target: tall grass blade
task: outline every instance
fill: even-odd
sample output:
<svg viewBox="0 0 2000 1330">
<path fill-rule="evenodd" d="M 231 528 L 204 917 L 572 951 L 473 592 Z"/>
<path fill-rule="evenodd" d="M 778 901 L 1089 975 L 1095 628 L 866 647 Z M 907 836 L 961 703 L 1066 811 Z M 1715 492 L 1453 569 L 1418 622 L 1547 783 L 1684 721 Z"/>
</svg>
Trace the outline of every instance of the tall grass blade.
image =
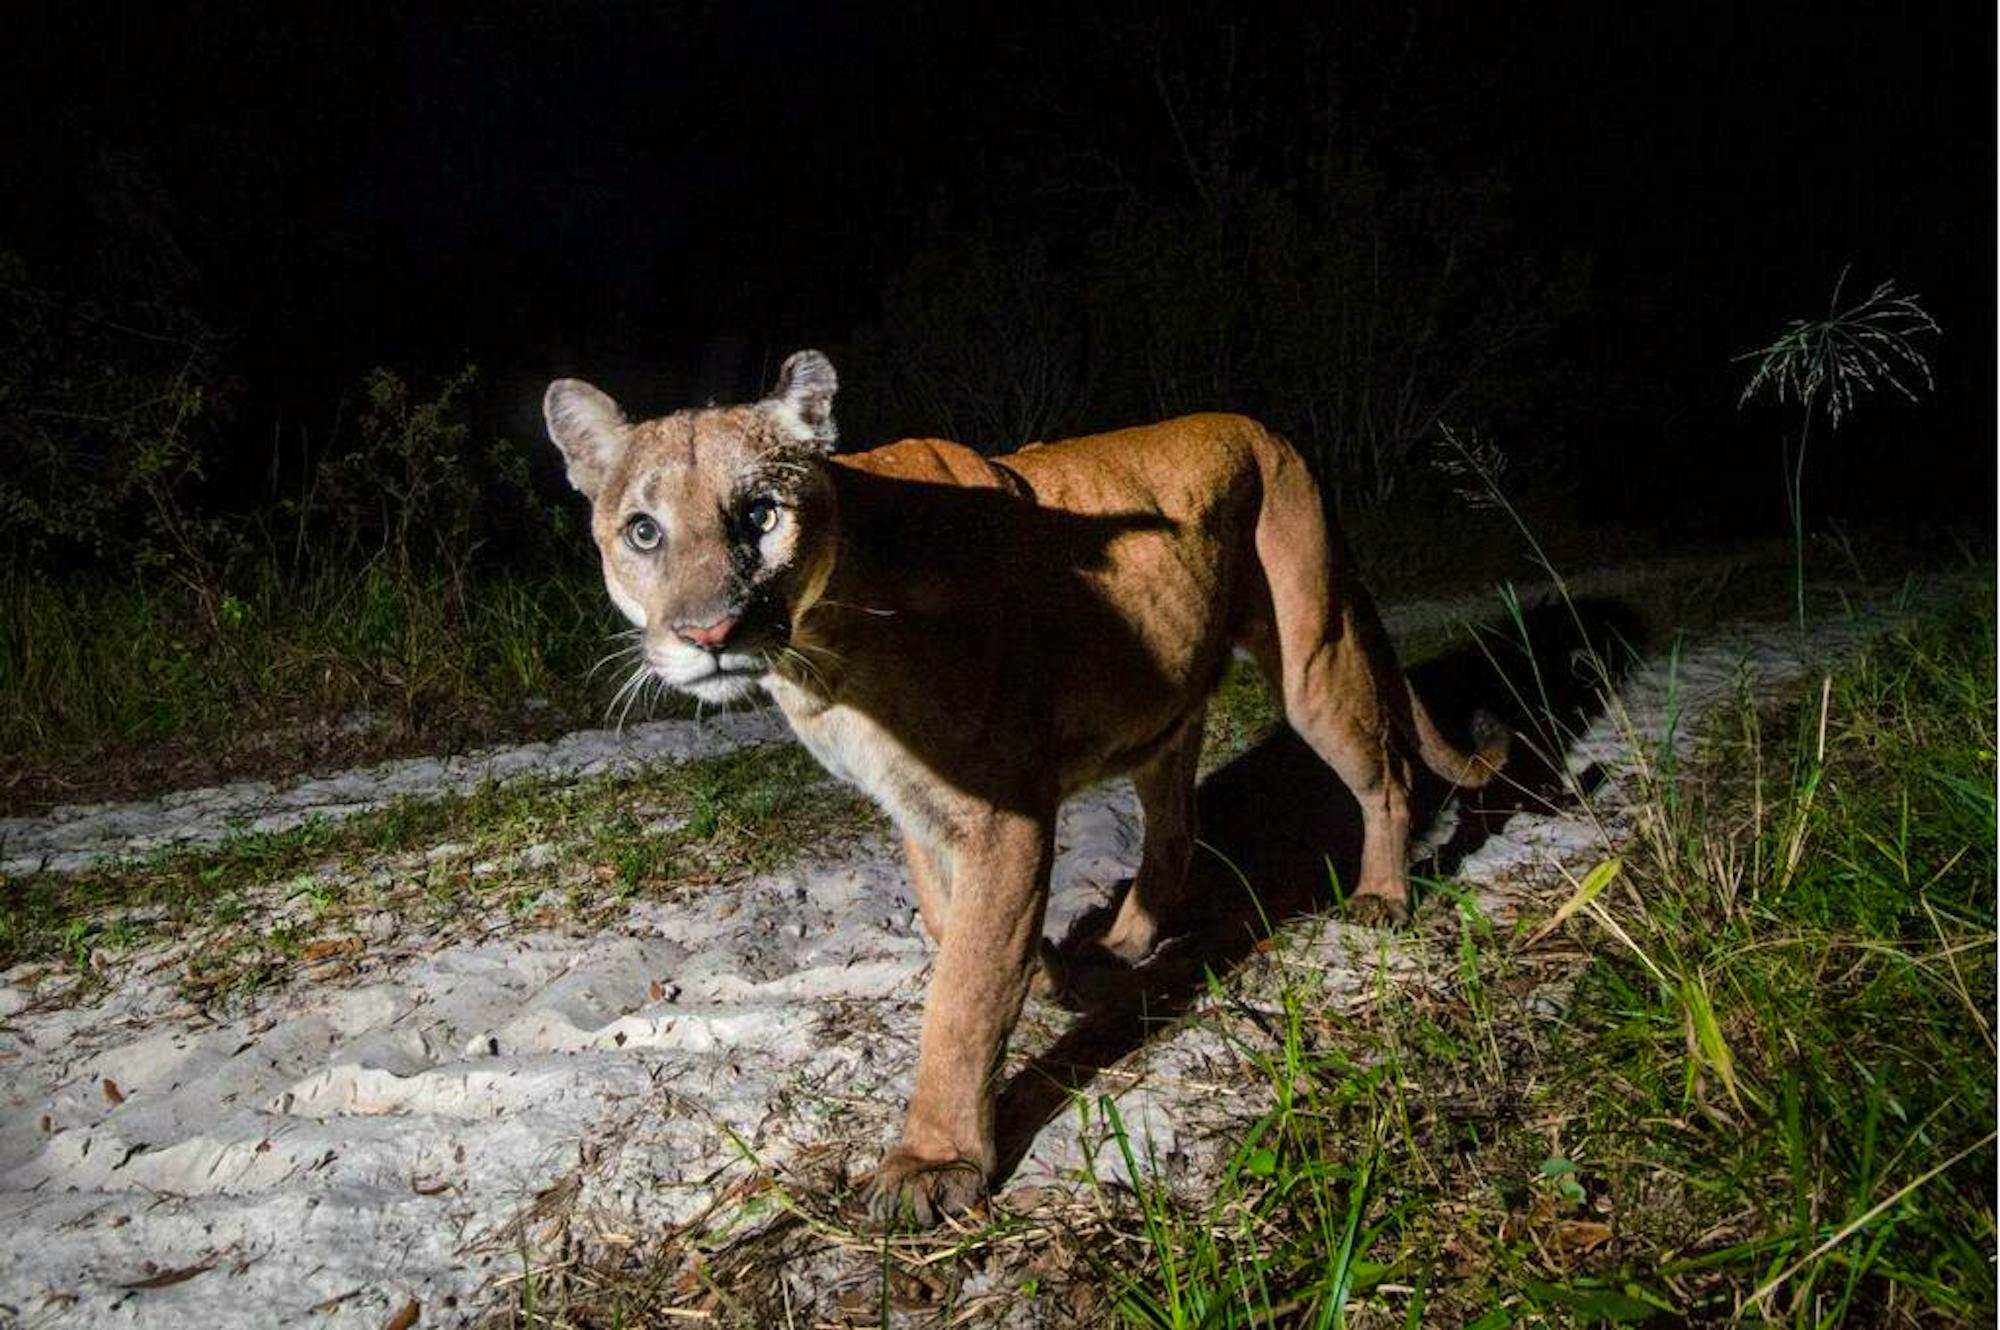
<svg viewBox="0 0 2000 1330">
<path fill-rule="evenodd" d="M 1623 866 L 1620 858 L 1614 856 L 1602 861 L 1589 871 L 1570 896 L 1547 921 L 1531 934 L 1525 945 L 1532 947 L 1544 940 L 1570 918 L 1589 905 L 1619 874 Z"/>
</svg>

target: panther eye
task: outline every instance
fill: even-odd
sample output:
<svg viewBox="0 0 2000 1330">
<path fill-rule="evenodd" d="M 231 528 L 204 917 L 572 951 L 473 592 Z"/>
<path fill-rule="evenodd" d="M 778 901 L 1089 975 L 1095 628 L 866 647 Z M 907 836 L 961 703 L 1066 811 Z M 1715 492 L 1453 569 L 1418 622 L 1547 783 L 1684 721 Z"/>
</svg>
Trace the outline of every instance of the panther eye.
<svg viewBox="0 0 2000 1330">
<path fill-rule="evenodd" d="M 773 530 L 777 524 L 780 512 L 780 508 L 776 501 L 766 496 L 761 496 L 750 501 L 744 511 L 745 521 L 749 528 L 759 534 L 767 534 Z"/>
<path fill-rule="evenodd" d="M 624 539 L 631 548 L 642 553 L 654 551 L 661 543 L 662 533 L 658 523 L 646 514 L 635 514 L 627 520 L 623 530 Z"/>
</svg>

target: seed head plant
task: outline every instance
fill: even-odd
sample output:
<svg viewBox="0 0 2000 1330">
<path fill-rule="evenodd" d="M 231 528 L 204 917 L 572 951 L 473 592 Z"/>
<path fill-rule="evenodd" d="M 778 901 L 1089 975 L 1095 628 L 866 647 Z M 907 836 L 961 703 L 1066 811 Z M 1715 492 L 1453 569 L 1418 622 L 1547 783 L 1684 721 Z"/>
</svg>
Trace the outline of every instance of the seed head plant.
<svg viewBox="0 0 2000 1330">
<path fill-rule="evenodd" d="M 1886 386 L 1914 403 L 1933 386 L 1930 362 L 1916 341 L 1941 330 L 1915 295 L 1897 292 L 1892 279 L 1879 283 L 1866 298 L 1845 309 L 1839 303 L 1848 272 L 1844 268 L 1835 284 L 1824 318 L 1793 320 L 1773 342 L 1736 358 L 1754 363 L 1753 373 L 1739 396 L 1739 409 L 1766 392 L 1781 405 L 1796 403 L 1801 417 L 1796 443 L 1786 440 L 1787 501 L 1795 543 L 1795 593 L 1798 624 L 1804 626 L 1802 479 L 1807 446 L 1816 415 L 1824 415 L 1829 428 L 1836 430 L 1861 397 Z"/>
</svg>

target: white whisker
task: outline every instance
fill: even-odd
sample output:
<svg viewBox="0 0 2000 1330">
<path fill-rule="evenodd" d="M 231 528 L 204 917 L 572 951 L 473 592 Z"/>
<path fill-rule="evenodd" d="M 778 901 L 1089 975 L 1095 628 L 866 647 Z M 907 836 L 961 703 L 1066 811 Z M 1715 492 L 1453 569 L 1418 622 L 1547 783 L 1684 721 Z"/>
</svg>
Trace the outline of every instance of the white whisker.
<svg viewBox="0 0 2000 1330">
<path fill-rule="evenodd" d="M 632 706 L 636 700 L 643 686 L 643 676 L 635 673 L 630 684 L 623 692 L 624 699 L 615 729 L 622 734 Z"/>
<path fill-rule="evenodd" d="M 867 606 L 823 598 L 813 603 L 817 606 L 829 606 L 882 617 L 894 617 L 899 613 L 895 609 Z"/>
<path fill-rule="evenodd" d="M 602 657 L 590 667 L 585 676 L 587 681 L 595 677 L 598 672 L 610 663 L 632 655 L 641 649 L 640 644 L 634 643 L 618 649 Z"/>
<path fill-rule="evenodd" d="M 586 673 L 586 681 L 593 679 L 601 669 L 608 664 L 642 649 L 642 641 L 643 629 L 634 627 L 615 631 L 607 636 L 612 640 L 625 639 L 623 644 L 616 647 L 610 652 L 597 660 Z"/>
<path fill-rule="evenodd" d="M 632 706 L 648 679 L 656 677 L 650 668 L 642 661 L 625 680 L 607 706 L 606 715 L 608 721 L 613 709 L 619 710 L 617 720 L 613 728 L 621 733 Z"/>
<path fill-rule="evenodd" d="M 813 662 L 799 650 L 788 645 L 778 648 L 783 657 L 796 662 L 799 668 L 823 690 L 829 694 L 833 691 L 831 685 Z"/>
<path fill-rule="evenodd" d="M 845 656 L 825 645 L 802 643 L 794 641 L 786 644 L 785 649 L 801 656 L 808 655 L 825 659 L 835 665 L 846 665 Z"/>
</svg>

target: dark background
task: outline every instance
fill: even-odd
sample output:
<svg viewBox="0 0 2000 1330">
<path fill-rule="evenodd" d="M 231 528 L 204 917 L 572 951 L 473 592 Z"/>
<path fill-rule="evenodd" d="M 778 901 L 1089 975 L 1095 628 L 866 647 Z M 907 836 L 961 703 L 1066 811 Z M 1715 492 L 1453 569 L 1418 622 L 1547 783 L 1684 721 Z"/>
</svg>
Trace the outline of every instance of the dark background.
<svg viewBox="0 0 2000 1330">
<path fill-rule="evenodd" d="M 1414 493 L 1438 422 L 1478 430 L 1510 456 L 1509 483 L 1545 490 L 1593 521 L 1650 524 L 1694 539 L 1784 528 L 1779 448 L 1797 413 L 1735 406 L 1749 352 L 1795 317 L 1821 313 L 1843 268 L 1850 298 L 1891 277 L 1937 316 L 1936 391 L 1915 408 L 1882 393 L 1814 445 L 1809 512 L 1831 521 L 1991 529 L 1994 455 L 1993 10 L 1991 4 L 1319 5 L 1310 18 L 1241 4 L 803 5 L 740 0 L 721 4 L 61 4 L 16 8 L 8 21 L 0 225 L 13 353 L 4 410 L 58 420 L 63 386 L 142 372 L 151 348 L 201 345 L 201 503 L 222 512 L 273 502 L 341 444 L 364 372 L 386 365 L 421 390 L 471 363 L 470 433 L 518 439 L 551 485 L 537 402 L 549 376 L 585 375 L 643 414 L 757 393 L 788 350 L 821 345 L 842 369 L 845 445 L 947 430 L 989 447 L 1207 406 L 1251 410 L 1300 439 L 1354 501 Z M 38 558 L 85 557 L 56 540 Z M 78 466 L 110 464 L 84 440 Z"/>
</svg>

